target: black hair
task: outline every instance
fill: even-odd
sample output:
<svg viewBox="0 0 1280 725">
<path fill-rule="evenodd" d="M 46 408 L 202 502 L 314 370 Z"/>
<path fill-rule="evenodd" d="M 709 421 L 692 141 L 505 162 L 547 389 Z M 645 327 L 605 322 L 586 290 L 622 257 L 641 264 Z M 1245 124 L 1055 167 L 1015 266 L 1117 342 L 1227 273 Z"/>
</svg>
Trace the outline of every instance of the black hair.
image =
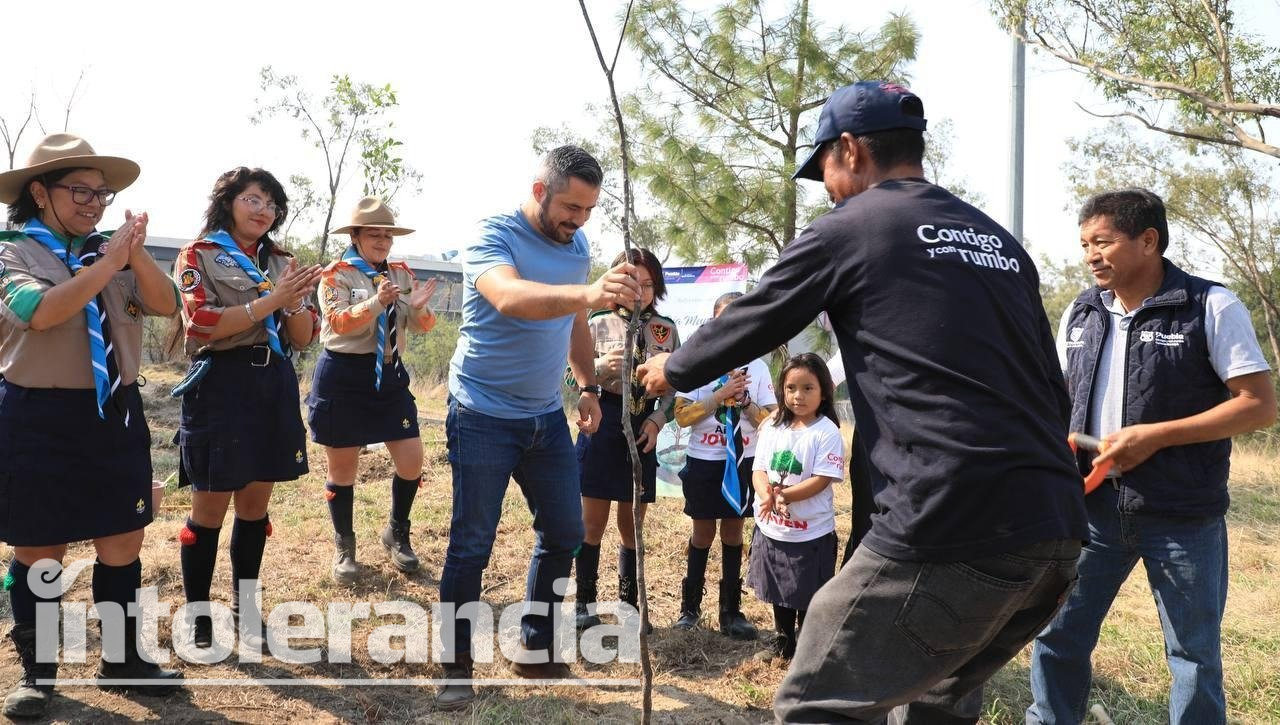
<svg viewBox="0 0 1280 725">
<path fill-rule="evenodd" d="M 51 185 L 60 181 L 68 175 L 85 167 L 73 168 L 59 169 L 35 176 L 25 181 L 17 198 L 14 203 L 8 206 L 7 217 L 10 224 L 14 226 L 24 224 L 33 219 L 38 219 L 40 210 L 31 191 L 31 182 L 38 181 L 48 189 Z"/>
<path fill-rule="evenodd" d="M 1129 237 L 1137 237 L 1147 229 L 1154 229 L 1158 235 L 1158 251 L 1163 255 L 1169 245 L 1169 234 L 1165 207 L 1161 197 L 1150 191 L 1139 187 L 1098 193 L 1086 200 L 1079 213 L 1078 224 L 1082 225 L 1094 217 L 1105 216 L 1110 218 L 1112 226 Z"/>
<path fill-rule="evenodd" d="M 279 228 L 288 215 L 288 198 L 282 185 L 272 174 L 260 168 L 251 169 L 241 166 L 224 173 L 217 179 L 209 198 L 209 205 L 204 213 L 202 230 L 199 235 L 202 238 L 219 229 L 230 231 L 233 225 L 232 206 L 236 197 L 240 194 L 251 184 L 256 183 L 271 197 L 270 202 L 277 206 L 278 212 L 273 223 L 259 241 L 268 246 L 268 251 L 276 245 L 269 237 L 270 233 Z"/>
<path fill-rule="evenodd" d="M 803 368 L 813 374 L 818 381 L 822 399 L 817 408 L 818 416 L 825 416 L 839 427 L 840 421 L 835 408 L 834 390 L 835 386 L 826 363 L 822 358 L 811 352 L 807 352 L 791 357 L 779 372 L 775 388 L 779 403 L 779 407 L 774 417 L 774 424 L 778 427 L 789 427 L 795 418 L 794 414 L 785 404 L 785 381 L 789 372 Z"/>
<path fill-rule="evenodd" d="M 856 136 L 856 141 L 868 151 L 874 164 L 881 169 L 889 169 L 902 164 L 919 165 L 923 163 L 925 144 L 923 131 L 917 129 L 899 128 Z"/>
<path fill-rule="evenodd" d="M 625 260 L 631 264 L 644 266 L 649 273 L 653 282 L 654 304 L 650 305 L 650 309 L 654 308 L 657 301 L 665 298 L 667 291 L 663 269 L 661 263 L 653 253 L 645 248 L 636 247 L 631 249 L 629 257 L 625 251 L 618 254 L 614 259 L 611 266 L 616 266 Z"/>
<path fill-rule="evenodd" d="M 549 196 L 558 193 L 567 186 L 571 177 L 575 177 L 595 188 L 601 187 L 603 179 L 603 171 L 598 161 L 587 151 L 575 145 L 564 145 L 553 149 L 547 153 L 543 160 L 539 178 L 546 184 Z"/>
</svg>

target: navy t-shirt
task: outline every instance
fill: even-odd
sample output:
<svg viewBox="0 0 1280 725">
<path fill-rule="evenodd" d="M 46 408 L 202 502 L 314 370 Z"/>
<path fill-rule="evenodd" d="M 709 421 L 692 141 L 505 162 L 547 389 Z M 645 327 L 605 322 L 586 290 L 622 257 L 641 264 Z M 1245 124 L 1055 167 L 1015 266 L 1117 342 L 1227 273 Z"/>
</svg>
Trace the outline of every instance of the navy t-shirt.
<svg viewBox="0 0 1280 725">
<path fill-rule="evenodd" d="M 870 530 L 862 543 L 883 556 L 912 560 L 963 560 L 1012 551 L 1042 540 L 1088 537 L 1082 482 L 1066 443 L 1070 405 L 1039 290 L 1038 272 L 1022 245 L 989 217 L 944 189 L 920 179 L 894 179 L 848 199 L 801 232 L 752 291 L 728 307 L 669 359 L 666 376 L 676 389 L 690 390 L 790 339 L 824 310 L 828 313 L 844 359 L 859 435 L 880 478 Z"/>
</svg>

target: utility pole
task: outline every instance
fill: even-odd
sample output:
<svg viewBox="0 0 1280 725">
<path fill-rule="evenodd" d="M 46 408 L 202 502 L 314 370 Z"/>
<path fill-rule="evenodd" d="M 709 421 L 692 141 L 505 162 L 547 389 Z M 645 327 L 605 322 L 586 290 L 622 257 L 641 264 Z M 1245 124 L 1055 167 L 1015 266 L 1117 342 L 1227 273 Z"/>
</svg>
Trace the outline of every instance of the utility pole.
<svg viewBox="0 0 1280 725">
<path fill-rule="evenodd" d="M 1013 56 L 1011 110 L 1011 124 L 1009 224 L 1009 230 L 1018 242 L 1023 243 L 1025 111 L 1025 46 L 1019 36 L 1025 33 L 1025 20 L 1020 18 L 1018 22 L 1018 34 L 1013 37 Z"/>
</svg>

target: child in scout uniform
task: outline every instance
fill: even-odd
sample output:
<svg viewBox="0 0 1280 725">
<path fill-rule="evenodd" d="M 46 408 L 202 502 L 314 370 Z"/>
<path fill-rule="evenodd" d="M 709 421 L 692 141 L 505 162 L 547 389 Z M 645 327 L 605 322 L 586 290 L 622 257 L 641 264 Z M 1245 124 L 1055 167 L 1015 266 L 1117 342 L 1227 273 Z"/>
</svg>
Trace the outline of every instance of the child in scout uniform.
<svg viewBox="0 0 1280 725">
<path fill-rule="evenodd" d="M 351 223 L 332 232 L 350 234 L 351 244 L 338 260 L 325 267 L 320 283 L 321 341 L 324 348 L 316 365 L 308 402 L 311 439 L 324 446 L 329 469 L 325 492 L 335 532 L 336 552 L 331 574 L 335 582 L 352 585 L 358 573 L 353 518 L 353 492 L 361 446 L 384 441 L 394 463 L 390 519 L 380 538 L 394 566 L 402 572 L 416 572 L 420 563 L 410 544 L 410 513 L 422 476 L 423 454 L 414 398 L 409 389 L 409 376 L 399 357 L 406 328 L 425 333 L 435 325 L 435 315 L 426 307 L 437 285 L 434 279 L 418 286 L 410 268 L 403 262 L 387 262 L 394 237 L 412 233 L 413 229 L 397 226 L 392 210 L 378 197 L 365 197 L 352 212 Z"/>
<path fill-rule="evenodd" d="M 659 399 L 646 397 L 641 385 L 633 380 L 630 401 L 622 400 L 622 356 L 631 312 L 626 306 L 597 311 L 588 320 L 595 349 L 595 370 L 600 391 L 601 423 L 595 434 L 578 436 L 577 442 L 585 537 L 575 558 L 577 625 L 584 629 L 600 622 L 589 606 L 596 601 L 600 544 L 613 502 L 618 502 L 616 517 L 621 543 L 618 553 L 619 601 L 637 606 L 636 553 L 632 507 L 633 495 L 632 465 L 622 426 L 623 411 L 630 415 L 640 455 L 644 490 L 641 500 L 641 517 L 646 504 L 655 501 L 657 460 L 655 449 L 659 432 L 668 420 L 673 398 L 670 394 Z M 635 248 L 629 259 L 624 251 L 611 264 L 634 263 L 641 292 L 639 337 L 634 347 L 633 371 L 651 354 L 674 351 L 680 344 L 674 321 L 655 312 L 654 303 L 665 297 L 666 289 L 661 263 L 648 249 Z"/>
<path fill-rule="evenodd" d="M 39 661 L 36 644 L 38 602 L 59 603 L 62 583 L 49 565 L 63 560 L 68 543 L 92 539 L 97 555 L 91 580 L 94 602 L 118 604 L 126 613 L 123 652 L 114 652 L 105 635 L 99 679 L 150 682 L 129 688 L 148 694 L 168 694 L 181 686 L 182 675 L 141 659 L 136 644 L 136 619 L 127 614 L 141 584 L 141 551 L 145 526 L 153 521 L 150 437 L 137 384 L 142 348 L 142 316 L 174 316 L 178 303 L 173 285 L 144 248 L 148 215 L 126 212 L 124 225 L 114 233 L 100 233 L 96 227 L 108 205 L 139 176 L 139 165 L 127 159 L 98 155 L 85 140 L 65 132 L 44 137 L 23 167 L 0 174 L 0 200 L 8 206 L 8 220 L 17 230 L 0 234 L 0 538 L 15 550 L 5 581 L 15 623 L 9 634 L 23 667 L 18 685 L 5 699 L 3 711 L 7 717 L 39 717 L 47 707 L 54 686 L 36 681 L 57 678 L 57 661 Z"/>
<path fill-rule="evenodd" d="M 693 521 L 693 531 L 687 548 L 687 572 L 682 584 L 680 615 L 674 627 L 691 630 L 700 620 L 706 566 L 718 523 L 722 547 L 722 573 L 719 586 L 719 625 L 722 633 L 735 639 L 754 640 L 758 633 L 741 611 L 741 568 L 744 518 L 750 514 L 752 501 L 751 476 L 757 426 L 775 410 L 776 400 L 767 365 L 759 358 L 744 368 L 731 371 L 696 391 L 676 393 L 675 416 L 678 425 L 691 428 L 686 451 L 686 464 L 680 473 L 685 501 L 684 511 Z M 734 292 L 723 295 L 715 301 L 713 313 L 718 317 L 726 306 L 743 294 Z"/>
<path fill-rule="evenodd" d="M 290 359 L 291 350 L 309 346 L 319 328 L 318 316 L 306 303 L 321 273 L 320 266 L 302 267 L 269 237 L 287 215 L 287 198 L 280 183 L 265 170 L 240 167 L 222 174 L 214 185 L 200 238 L 181 249 L 173 272 L 182 295 L 185 351 L 193 360 L 192 371 L 174 392 L 182 394 L 182 418 L 176 440 L 181 451 L 180 483 L 194 488 L 191 515 L 180 534 L 183 581 L 187 602 L 208 602 L 221 526 L 233 497 L 236 511 L 230 542 L 233 613 L 237 615 L 243 644 L 259 648 L 261 622 L 257 604 L 257 580 L 270 523 L 267 510 L 273 483 L 297 479 L 308 470 L 296 375 Z M 194 620 L 194 643 L 201 648 L 212 644 L 212 618 L 202 615 Z"/>
</svg>

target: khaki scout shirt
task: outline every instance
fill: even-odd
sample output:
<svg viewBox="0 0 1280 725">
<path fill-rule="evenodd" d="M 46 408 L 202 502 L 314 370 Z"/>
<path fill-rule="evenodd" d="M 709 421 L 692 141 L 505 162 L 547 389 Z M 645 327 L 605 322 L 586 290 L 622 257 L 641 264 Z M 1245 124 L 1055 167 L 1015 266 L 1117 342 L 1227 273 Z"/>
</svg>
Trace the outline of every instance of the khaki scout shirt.
<svg viewBox="0 0 1280 725">
<path fill-rule="evenodd" d="M 268 344 L 268 335 L 262 320 L 239 333 L 213 341 L 209 338 L 225 310 L 243 305 L 260 297 L 257 284 L 244 272 L 236 261 L 217 244 L 204 240 L 197 240 L 181 248 L 175 262 L 174 279 L 182 296 L 186 354 L 191 357 L 211 351 L 222 351 L 241 347 Z M 276 247 L 269 258 L 265 278 L 275 281 L 283 274 L 293 255 Z M 278 318 L 281 343 L 287 340 L 283 313 Z M 256 263 L 256 249 L 245 253 Z M 315 313 L 308 308 L 314 324 L 318 324 Z"/>
<path fill-rule="evenodd" d="M 321 317 L 321 341 L 324 348 L 334 352 L 358 354 L 374 353 L 377 349 L 377 319 L 383 308 L 377 301 L 377 286 L 373 280 L 350 263 L 339 260 L 330 264 L 321 275 L 319 302 Z M 428 308 L 412 309 L 409 301 L 415 277 L 408 265 L 402 262 L 390 262 L 387 272 L 390 281 L 402 288 L 397 303 L 397 333 L 402 351 L 404 346 L 406 324 L 417 332 L 427 332 L 435 325 L 435 316 Z M 386 353 L 390 354 L 389 344 Z"/>
<path fill-rule="evenodd" d="M 613 310 L 602 310 L 594 313 L 587 319 L 595 349 L 595 367 L 598 383 L 609 392 L 620 395 L 622 391 L 622 376 L 604 370 L 605 359 L 610 352 L 624 349 L 628 320 Z M 644 341 L 646 358 L 656 354 L 673 352 L 680 344 L 675 323 L 670 319 L 654 313 L 640 324 Z M 661 427 L 670 419 L 669 415 L 674 399 L 674 392 L 659 398 L 655 411 L 647 417 Z"/>
<path fill-rule="evenodd" d="M 93 389 L 95 385 L 85 315 L 80 311 L 60 324 L 45 330 L 35 331 L 9 307 L 7 295 L 0 294 L 0 376 L 19 386 L 37 388 Z M 124 269 L 113 276 L 101 293 L 110 325 L 112 341 L 122 385 L 136 382 L 141 360 L 144 315 L 164 316 L 162 312 L 146 307 L 138 290 L 134 273 Z M 0 288 L 10 289 L 33 284 L 43 293 L 72 277 L 71 271 L 61 259 L 38 242 L 25 236 L 18 236 L 0 243 Z"/>
</svg>

